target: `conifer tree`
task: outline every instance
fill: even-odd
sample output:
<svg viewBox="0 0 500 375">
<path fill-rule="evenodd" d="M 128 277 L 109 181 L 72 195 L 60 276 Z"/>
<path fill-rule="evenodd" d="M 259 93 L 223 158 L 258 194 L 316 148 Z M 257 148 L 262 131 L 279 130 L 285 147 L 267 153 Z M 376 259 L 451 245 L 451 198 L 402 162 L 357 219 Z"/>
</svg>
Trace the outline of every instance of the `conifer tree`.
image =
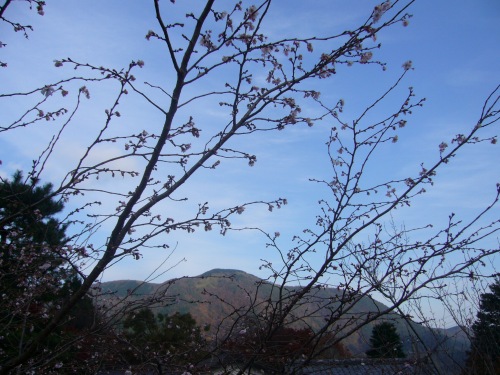
<svg viewBox="0 0 500 375">
<path fill-rule="evenodd" d="M 472 326 L 473 336 L 471 343 L 471 349 L 468 356 L 467 363 L 467 374 L 476 375 L 494 375 L 500 373 L 500 278 L 498 278 L 490 287 L 491 292 L 482 294 L 480 298 L 480 308 L 477 314 L 477 319 Z"/>
<path fill-rule="evenodd" d="M 124 334 L 120 341 L 126 343 L 123 352 L 119 357 L 125 359 L 127 365 L 132 367 L 136 371 L 146 371 L 152 367 L 160 374 L 170 371 L 174 372 L 184 368 L 190 363 L 195 362 L 204 356 L 206 343 L 201 334 L 201 330 L 192 316 L 188 313 L 184 314 L 178 313 L 168 316 L 161 314 L 156 315 L 148 308 L 144 308 L 138 311 L 128 314 L 123 322 Z"/>
<path fill-rule="evenodd" d="M 370 339 L 371 349 L 366 352 L 367 356 L 373 358 L 404 358 L 405 354 L 402 347 L 402 343 L 400 337 L 394 324 L 387 322 L 383 322 L 373 327 L 372 334 Z"/>
<path fill-rule="evenodd" d="M 43 328 L 58 309 L 81 284 L 81 278 L 68 261 L 74 250 L 66 244 L 67 240 L 65 232 L 68 225 L 61 225 L 56 217 L 64 208 L 63 203 L 52 198 L 53 186 L 49 183 L 41 185 L 36 179 L 24 179 L 21 172 L 17 171 L 10 180 L 6 179 L 0 180 L 0 335 L 0 358 L 1 362 L 23 350 L 33 337 Z M 49 339 L 45 347 L 40 347 L 39 351 L 51 349 L 55 351 L 68 335 L 75 338 L 79 331 L 90 327 L 94 322 L 95 310 L 90 298 L 86 297 L 81 299 L 72 311 L 70 316 L 63 322 Z M 68 352 L 68 348 L 64 348 L 64 352 Z"/>
</svg>

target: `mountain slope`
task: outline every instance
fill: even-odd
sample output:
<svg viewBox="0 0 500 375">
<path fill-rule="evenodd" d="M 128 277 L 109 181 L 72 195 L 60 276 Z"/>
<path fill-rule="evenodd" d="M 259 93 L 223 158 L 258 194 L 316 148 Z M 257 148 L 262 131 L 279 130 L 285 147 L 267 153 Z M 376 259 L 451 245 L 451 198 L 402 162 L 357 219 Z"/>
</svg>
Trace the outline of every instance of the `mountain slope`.
<svg viewBox="0 0 500 375">
<path fill-rule="evenodd" d="M 285 303 L 302 290 L 298 287 L 284 288 L 269 283 L 245 272 L 237 270 L 214 269 L 196 277 L 181 278 L 158 284 L 126 280 L 102 283 L 101 287 L 103 291 L 112 291 L 107 297 L 110 301 L 117 301 L 122 298 L 134 302 L 142 300 L 147 302 L 158 312 L 169 315 L 176 313 L 190 313 L 200 325 L 209 325 L 216 327 L 229 316 L 244 315 L 250 312 L 261 312 L 270 300 L 277 301 L 279 295 Z M 342 311 L 336 316 L 340 325 L 346 332 L 361 320 L 388 309 L 386 306 L 368 296 L 353 296 L 346 298 L 346 291 L 329 288 L 320 288 L 307 294 L 300 305 L 294 310 L 294 314 L 301 319 L 292 324 L 298 327 L 306 325 L 315 330 L 319 329 L 332 310 Z M 410 354 L 417 349 L 415 334 L 431 349 L 443 343 L 440 348 L 442 352 L 440 361 L 450 366 L 457 360 L 463 360 L 468 344 L 466 337 L 451 330 L 454 334 L 449 336 L 446 330 L 433 330 L 414 322 L 409 322 L 395 314 L 389 314 L 383 318 L 393 321 L 396 325 L 403 342 L 405 353 Z M 342 343 L 355 356 L 363 355 L 369 346 L 369 340 L 373 326 L 378 321 L 374 321 L 351 333 Z M 454 357 L 448 361 L 449 354 Z"/>
</svg>

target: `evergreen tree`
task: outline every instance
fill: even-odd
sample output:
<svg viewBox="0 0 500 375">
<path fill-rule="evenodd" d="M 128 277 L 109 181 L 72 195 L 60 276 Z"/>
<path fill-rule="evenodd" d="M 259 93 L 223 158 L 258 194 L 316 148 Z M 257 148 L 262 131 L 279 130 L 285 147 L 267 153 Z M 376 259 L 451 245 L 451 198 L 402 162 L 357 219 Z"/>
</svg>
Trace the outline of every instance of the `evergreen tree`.
<svg viewBox="0 0 500 375">
<path fill-rule="evenodd" d="M 39 187 L 36 181 L 29 183 L 23 181 L 23 174 L 19 171 L 14 174 L 13 179 L 0 181 L 0 269 L 1 291 L 12 299 L 13 295 L 20 297 L 24 294 L 31 299 L 36 296 L 37 300 L 49 298 L 59 289 L 61 279 L 66 279 L 62 250 L 65 242 L 65 234 L 66 226 L 60 225 L 54 216 L 62 211 L 63 207 L 62 203 L 51 199 L 52 185 L 48 184 Z"/>
<path fill-rule="evenodd" d="M 466 374 L 475 375 L 493 375 L 500 374 L 500 278 L 498 278 L 490 287 L 491 292 L 482 294 L 480 298 L 480 308 L 477 314 L 477 319 L 472 326 L 473 336 L 471 343 L 471 349 L 468 354 Z"/>
<path fill-rule="evenodd" d="M 367 355 L 372 358 L 404 358 L 405 354 L 402 347 L 402 343 L 400 337 L 394 324 L 388 322 L 384 322 L 373 326 L 372 335 L 370 339 L 371 349 L 366 352 Z"/>
<path fill-rule="evenodd" d="M 38 300 L 47 298 L 47 295 L 52 295 L 59 286 L 59 280 L 67 278 L 63 274 L 66 270 L 61 265 L 65 262 L 61 256 L 61 251 L 65 242 L 66 225 L 60 225 L 55 216 L 63 210 L 63 203 L 51 199 L 52 191 L 52 184 L 46 184 L 40 187 L 34 179 L 29 183 L 23 180 L 23 174 L 18 170 L 13 176 L 12 180 L 1 180 L 0 185 L 0 271 L 1 291 L 12 299 L 12 293 L 20 297 L 22 293 L 32 296 L 38 296 Z M 20 301 L 15 302 L 19 305 Z"/>
<path fill-rule="evenodd" d="M 193 363 L 204 356 L 206 343 L 202 336 L 201 331 L 193 317 L 189 313 L 183 314 L 177 312 L 169 317 L 161 314 L 156 315 L 147 307 L 136 312 L 128 314 L 123 323 L 125 340 L 128 344 L 123 352 L 129 366 L 139 366 L 136 370 L 141 371 L 141 366 L 153 365 L 160 374 L 167 370 L 172 371 L 183 368 L 189 363 Z"/>
<path fill-rule="evenodd" d="M 53 198 L 52 184 L 39 185 L 37 180 L 24 180 L 22 173 L 18 170 L 11 180 L 0 180 L 0 345 L 0 363 L 22 350 L 43 328 L 51 316 L 62 304 L 81 284 L 80 278 L 74 269 L 66 263 L 71 251 L 65 235 L 67 226 L 60 223 L 55 216 L 63 210 L 63 204 Z M 90 298 L 83 298 L 72 311 L 71 315 L 54 333 L 43 348 L 38 349 L 56 351 L 63 339 L 69 335 L 76 338 L 82 329 L 92 326 L 95 315 L 95 310 Z M 65 354 L 70 352 L 66 347 Z"/>
<path fill-rule="evenodd" d="M 4 180 L 0 182 L 0 234 L 2 243 L 6 242 L 9 237 L 11 242 L 14 237 L 9 235 L 9 231 L 17 231 L 16 242 L 20 243 L 34 242 L 38 244 L 59 245 L 64 241 L 66 226 L 60 225 L 54 216 L 62 211 L 64 206 L 61 202 L 50 198 L 53 186 L 49 183 L 39 186 L 37 180 L 31 180 L 30 184 L 23 180 L 23 174 L 18 170 L 13 176 L 12 180 Z"/>
</svg>

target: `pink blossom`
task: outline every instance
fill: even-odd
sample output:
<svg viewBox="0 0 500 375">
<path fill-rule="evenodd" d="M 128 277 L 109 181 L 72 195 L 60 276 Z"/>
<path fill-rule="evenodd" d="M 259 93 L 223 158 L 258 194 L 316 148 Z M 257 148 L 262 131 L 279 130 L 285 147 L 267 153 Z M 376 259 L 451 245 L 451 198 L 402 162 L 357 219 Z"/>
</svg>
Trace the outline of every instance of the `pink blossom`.
<svg viewBox="0 0 500 375">
<path fill-rule="evenodd" d="M 46 97 L 51 96 L 55 91 L 55 89 L 51 86 L 46 86 L 41 89 L 41 94 L 45 96 Z"/>
<path fill-rule="evenodd" d="M 369 51 L 362 54 L 361 55 L 360 62 L 363 63 L 367 63 L 373 57 L 373 53 Z"/>
<path fill-rule="evenodd" d="M 247 9 L 245 17 L 246 16 L 249 20 L 253 21 L 256 21 L 258 14 L 257 8 L 254 4 Z"/>
<path fill-rule="evenodd" d="M 377 6 L 374 9 L 372 17 L 373 18 L 373 22 L 375 23 L 379 21 L 384 13 L 391 7 L 391 2 L 388 0 Z"/>
<path fill-rule="evenodd" d="M 405 70 L 408 70 L 412 68 L 412 62 L 413 61 L 409 60 L 405 62 L 402 66 Z"/>
</svg>

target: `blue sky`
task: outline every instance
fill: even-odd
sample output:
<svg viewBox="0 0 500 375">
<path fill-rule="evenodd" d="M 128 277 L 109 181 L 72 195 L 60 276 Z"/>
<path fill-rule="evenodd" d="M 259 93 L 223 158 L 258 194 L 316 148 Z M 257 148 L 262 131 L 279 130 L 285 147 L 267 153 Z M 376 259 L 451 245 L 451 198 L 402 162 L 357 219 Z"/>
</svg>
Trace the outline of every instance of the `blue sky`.
<svg viewBox="0 0 500 375">
<path fill-rule="evenodd" d="M 322 86 L 322 98 L 334 100 L 345 99 L 345 119 L 353 118 L 396 80 L 405 61 L 412 60 L 415 69 L 409 72 L 396 95 L 377 109 L 376 116 L 388 114 L 405 94 L 408 86 L 414 86 L 417 97 L 426 97 L 425 106 L 408 119 L 408 125 L 399 135 L 399 142 L 385 149 L 374 161 L 371 169 L 374 179 L 384 176 L 401 177 L 418 170 L 421 162 L 429 163 L 439 157 L 438 144 L 471 127 L 477 121 L 484 100 L 500 81 L 500 31 L 500 3 L 495 0 L 417 0 L 409 11 L 413 16 L 408 27 L 394 26 L 377 36 L 383 48 L 374 57 L 388 63 L 386 72 L 375 66 L 339 69 L 338 76 Z M 72 74 L 71 68 L 55 68 L 53 60 L 70 57 L 78 61 L 119 68 L 127 66 L 130 60 L 144 59 L 145 67 L 137 73 L 138 81 L 149 81 L 167 87 L 172 81 L 165 50 L 156 43 L 146 41 L 145 36 L 149 29 L 157 30 L 151 2 L 123 0 L 73 2 L 65 0 L 49 0 L 43 18 L 14 1 L 6 16 L 33 25 L 35 29 L 27 40 L 4 25 L 0 26 L 0 40 L 8 45 L 0 50 L 0 60 L 8 62 L 9 66 L 0 70 L 0 89 L 2 93 L 28 90 Z M 329 169 L 325 143 L 330 128 L 328 123 L 320 123 L 311 128 L 301 125 L 276 133 L 266 133 L 239 141 L 246 151 L 257 155 L 258 161 L 251 169 L 244 161 L 227 161 L 214 171 L 201 171 L 180 194 L 189 198 L 188 205 L 171 208 L 179 215 L 186 214 L 199 203 L 207 201 L 215 208 L 234 206 L 246 201 L 287 198 L 289 204 L 282 209 L 271 212 L 262 207 L 249 210 L 234 220 L 234 227 L 260 227 L 271 233 L 280 232 L 279 244 L 285 248 L 291 246 L 291 236 L 313 226 L 319 209 L 317 201 L 328 192 L 308 179 L 328 179 Z M 163 260 L 168 259 L 162 269 L 168 271 L 155 280 L 160 281 L 176 276 L 200 274 L 213 268 L 236 268 L 264 277 L 268 273 L 258 270 L 262 259 L 277 260 L 277 255 L 265 246 L 266 239 L 257 231 L 231 232 L 224 236 L 199 230 L 193 234 L 173 233 L 163 239 L 175 252 L 144 251 L 142 260 L 126 259 L 107 270 L 102 280 L 129 279 L 145 279 Z M 435 186 L 423 196 L 415 200 L 411 209 L 395 212 L 394 220 L 409 226 L 429 223 L 445 223 L 450 211 L 469 217 L 493 198 L 499 175 L 500 152 L 498 146 L 485 144 L 468 148 L 437 176 Z M 370 14 L 377 1 L 281 0 L 273 4 L 266 30 L 273 37 L 296 35 L 303 37 L 339 32 L 362 23 Z M 92 99 L 84 104 L 72 127 L 68 129 L 42 175 L 44 181 L 57 183 L 84 148 L 96 124 L 103 121 L 103 105 L 109 101 L 113 92 L 113 86 L 90 87 Z M 0 175 L 9 176 L 17 169 L 28 169 L 32 161 L 45 146 L 54 129 L 49 122 L 33 129 L 22 129 L 0 135 Z M 128 98 L 121 105 L 120 129 L 155 131 L 162 117 L 140 100 Z M 215 123 L 227 115 L 220 107 L 195 107 L 193 115 Z M 0 110 L 5 119 L 15 118 L 22 109 L 23 101 L 0 99 Z M 180 1 L 174 6 L 167 5 L 172 18 L 181 17 L 189 8 L 196 12 L 199 1 Z M 128 181 L 100 180 L 97 186 L 126 188 Z M 92 241 L 97 244 L 105 241 L 106 223 Z M 225 77 L 219 73 L 206 82 L 207 87 L 220 83 Z M 113 153 L 115 149 L 102 149 L 100 156 Z M 113 208 L 116 202 L 111 198 L 106 204 Z"/>
</svg>

